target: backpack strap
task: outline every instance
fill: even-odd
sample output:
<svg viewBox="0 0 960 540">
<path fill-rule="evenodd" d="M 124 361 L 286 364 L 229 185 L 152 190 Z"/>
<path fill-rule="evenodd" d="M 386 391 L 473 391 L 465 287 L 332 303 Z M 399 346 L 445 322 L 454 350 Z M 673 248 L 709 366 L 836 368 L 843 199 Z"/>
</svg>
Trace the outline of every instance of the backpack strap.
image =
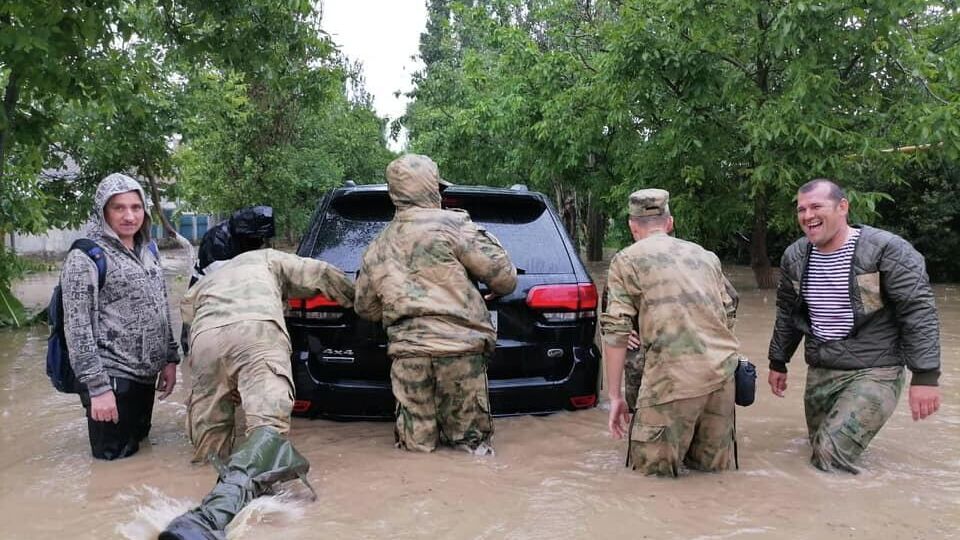
<svg viewBox="0 0 960 540">
<path fill-rule="evenodd" d="M 78 249 L 85 253 L 96 265 L 98 274 L 98 288 L 102 289 L 105 282 L 107 266 L 107 262 L 102 248 L 95 242 L 86 238 L 81 238 L 74 241 L 71 245 L 68 251 Z"/>
<path fill-rule="evenodd" d="M 148 250 L 152 253 L 157 260 L 159 260 L 158 246 L 157 245 L 156 241 L 152 240 L 150 240 L 147 245 Z"/>
</svg>

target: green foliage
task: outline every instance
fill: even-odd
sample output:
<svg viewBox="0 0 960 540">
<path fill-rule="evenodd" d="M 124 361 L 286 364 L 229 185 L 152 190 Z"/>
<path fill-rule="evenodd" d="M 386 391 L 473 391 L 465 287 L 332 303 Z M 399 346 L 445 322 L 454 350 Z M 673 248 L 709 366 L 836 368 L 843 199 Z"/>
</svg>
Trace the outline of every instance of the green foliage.
<svg viewBox="0 0 960 540">
<path fill-rule="evenodd" d="M 415 79 L 414 100 L 401 122 L 409 129 L 412 147 L 435 157 L 447 176 L 460 181 L 496 184 L 529 183 L 547 192 L 573 190 L 599 195 L 617 224 L 624 219 L 627 194 L 639 188 L 656 186 L 670 190 L 679 234 L 726 255 L 742 253 L 746 242 L 758 277 L 769 277 L 768 245 L 776 251 L 797 233 L 793 204 L 797 186 L 816 176 L 835 178 L 848 189 L 856 220 L 878 220 L 886 195 L 905 181 L 900 173 L 909 157 L 898 148 L 931 144 L 930 151 L 953 160 L 960 154 L 958 10 L 951 4 L 914 1 L 870 0 L 854 5 L 842 2 L 655 0 L 585 2 L 581 0 L 430 1 L 430 22 L 420 44 L 426 67 Z"/>
<path fill-rule="evenodd" d="M 391 155 L 386 149 L 383 122 L 375 116 L 359 82 L 359 100 L 349 101 L 346 86 L 359 80 L 319 28 L 318 14 L 309 2 L 279 3 L 264 1 L 211 4 L 207 2 L 163 2 L 154 19 L 175 48 L 172 56 L 192 66 L 183 70 L 189 76 L 179 102 L 182 140 L 175 157 L 179 178 L 177 194 L 198 209 L 223 213 L 251 204 L 268 204 L 274 206 L 279 227 L 290 238 L 306 224 L 320 194 L 349 177 L 365 179 L 379 177 Z"/>
<path fill-rule="evenodd" d="M 237 0 L 214 2 L 195 0 L 121 0 L 68 2 L 41 0 L 0 4 L 0 90 L 3 100 L 0 122 L 0 232 L 42 232 L 51 226 L 75 226 L 87 218 L 95 186 L 104 175 L 118 170 L 137 174 L 170 198 L 179 197 L 198 211 L 229 213 L 241 206 L 259 203 L 275 206 L 280 227 L 290 237 L 305 223 L 322 191 L 349 178 L 364 181 L 379 178 L 392 155 L 386 147 L 383 121 L 374 114 L 357 65 L 342 57 L 321 27 L 317 3 L 307 1 Z M 77 174 L 40 174 L 67 165 Z M 0 277 L 13 275 L 12 267 L 0 266 Z"/>
<path fill-rule="evenodd" d="M 19 327 L 29 323 L 29 318 L 23 306 L 10 291 L 11 283 L 13 279 L 23 274 L 26 269 L 24 262 L 13 253 L 5 248 L 0 248 L 0 328 L 8 326 Z"/>
<path fill-rule="evenodd" d="M 247 98 L 246 88 L 231 80 L 214 79 L 205 82 L 203 87 L 191 88 L 183 106 L 195 112 L 183 130 L 184 140 L 176 156 L 180 177 L 177 189 L 180 196 L 198 208 L 223 213 L 251 204 L 269 204 L 275 207 L 278 222 L 285 231 L 298 230 L 306 224 L 319 196 L 348 177 L 368 180 L 382 173 L 390 156 L 385 147 L 381 121 L 368 109 L 354 107 L 342 99 L 326 105 L 327 109 L 306 112 L 285 120 L 284 128 L 295 132 L 281 134 L 265 125 L 259 110 Z M 283 145 L 272 137 L 288 137 Z"/>
<path fill-rule="evenodd" d="M 0 117 L 0 232 L 15 231 L 42 232 L 47 226 L 47 211 L 53 204 L 53 195 L 46 190 L 46 181 L 38 177 L 41 168 L 51 162 L 52 131 L 59 123 L 58 111 L 66 100 L 86 101 L 99 98 L 107 84 L 101 61 L 110 51 L 114 28 L 119 34 L 129 30 L 119 18 L 121 1 L 82 0 L 76 1 L 39 0 L 31 2 L 0 2 L 0 84 L 3 100 Z"/>
<path fill-rule="evenodd" d="M 925 256 L 929 275 L 933 280 L 956 281 L 960 278 L 960 259 L 956 256 L 960 249 L 960 167 L 956 162 L 943 159 L 935 155 L 929 156 L 920 155 L 902 167 L 903 181 L 889 189 L 889 199 L 877 203 L 877 212 L 883 216 L 876 224 L 909 239 L 916 249 Z"/>
</svg>

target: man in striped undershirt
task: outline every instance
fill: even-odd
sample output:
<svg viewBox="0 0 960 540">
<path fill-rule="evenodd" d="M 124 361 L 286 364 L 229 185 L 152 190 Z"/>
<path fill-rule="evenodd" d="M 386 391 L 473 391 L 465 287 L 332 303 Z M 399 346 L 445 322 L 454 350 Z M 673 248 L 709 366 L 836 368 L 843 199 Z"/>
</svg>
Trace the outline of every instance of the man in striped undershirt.
<svg viewBox="0 0 960 540">
<path fill-rule="evenodd" d="M 923 258 L 907 241 L 887 231 L 865 226 L 852 227 L 847 222 L 849 203 L 842 189 L 830 180 L 816 179 L 800 187 L 797 197 L 797 219 L 805 236 L 786 249 L 781 261 L 781 278 L 777 293 L 777 317 L 769 351 L 769 383 L 773 394 L 782 397 L 787 387 L 787 364 L 803 338 L 805 357 L 808 366 L 804 406 L 814 465 L 823 470 L 839 469 L 857 473 L 858 458 L 895 409 L 905 378 L 904 365 L 912 372 L 908 400 L 915 421 L 936 413 L 940 403 L 938 380 L 940 368 L 939 321 Z"/>
</svg>

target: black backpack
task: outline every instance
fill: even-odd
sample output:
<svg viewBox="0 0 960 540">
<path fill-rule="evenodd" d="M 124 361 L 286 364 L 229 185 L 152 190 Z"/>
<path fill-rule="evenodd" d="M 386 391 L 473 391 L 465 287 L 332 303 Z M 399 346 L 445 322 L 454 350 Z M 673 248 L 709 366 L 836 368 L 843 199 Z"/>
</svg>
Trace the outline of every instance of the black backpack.
<svg viewBox="0 0 960 540">
<path fill-rule="evenodd" d="M 59 282 L 54 288 L 47 310 L 50 332 L 48 343 L 46 359 L 46 371 L 55 389 L 64 393 L 79 393 L 83 385 L 77 380 L 69 360 L 69 354 L 64 330 L 62 292 Z M 105 282 L 107 267 L 107 262 L 102 249 L 96 242 L 83 238 L 73 242 L 68 251 L 78 249 L 84 252 L 95 263 L 98 274 L 98 289 L 102 289 Z M 147 247 L 158 258 L 158 253 L 156 244 L 152 240 Z"/>
</svg>

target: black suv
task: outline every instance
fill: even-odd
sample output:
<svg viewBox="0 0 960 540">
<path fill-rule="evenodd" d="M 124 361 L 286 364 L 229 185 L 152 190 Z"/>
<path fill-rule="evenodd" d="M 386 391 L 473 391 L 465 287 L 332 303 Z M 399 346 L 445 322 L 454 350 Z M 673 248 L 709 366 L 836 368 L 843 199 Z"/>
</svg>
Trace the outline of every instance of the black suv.
<svg viewBox="0 0 960 540">
<path fill-rule="evenodd" d="M 597 311 L 597 291 L 547 197 L 518 185 L 510 189 L 469 186 L 450 186 L 443 191 L 443 207 L 462 209 L 500 240 L 518 271 L 518 286 L 513 293 L 487 303 L 497 332 L 497 347 L 488 369 L 492 411 L 496 415 L 539 413 L 595 407 L 599 381 L 599 353 L 594 342 Z M 300 416 L 340 418 L 392 418 L 395 406 L 390 384 L 390 363 L 386 353 L 386 334 L 380 323 L 371 323 L 322 296 L 304 300 L 290 300 L 285 319 L 292 339 L 292 357 L 297 399 L 293 412 Z M 296 253 L 327 261 L 355 278 L 365 249 L 392 218 L 394 209 L 385 184 L 341 187 L 323 196 Z"/>
</svg>

